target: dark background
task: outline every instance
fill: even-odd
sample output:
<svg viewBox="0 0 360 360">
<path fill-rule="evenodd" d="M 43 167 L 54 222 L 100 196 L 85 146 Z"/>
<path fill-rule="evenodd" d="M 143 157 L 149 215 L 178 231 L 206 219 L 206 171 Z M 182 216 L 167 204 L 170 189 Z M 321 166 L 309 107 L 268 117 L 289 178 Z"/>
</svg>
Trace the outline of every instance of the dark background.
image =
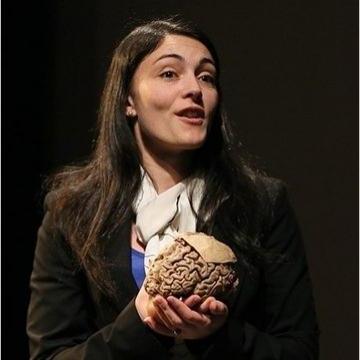
<svg viewBox="0 0 360 360">
<path fill-rule="evenodd" d="M 357 33 L 358 7 L 357 1 L 244 1 L 131 1 L 83 1 L 52 1 L 3 1 L 3 121 L 2 125 L 3 189 L 2 277 L 3 353 L 5 359 L 26 359 L 28 355 L 25 322 L 29 291 L 28 285 L 37 230 L 42 216 L 42 199 L 41 186 L 44 176 L 61 165 L 84 159 L 91 151 L 99 98 L 113 48 L 130 27 L 133 19 L 179 13 L 196 22 L 213 40 L 219 52 L 223 68 L 222 81 L 228 115 L 237 119 L 239 137 L 272 175 L 286 180 L 302 228 L 312 277 L 321 332 L 321 360 L 358 359 L 358 144 L 358 37 Z"/>
</svg>

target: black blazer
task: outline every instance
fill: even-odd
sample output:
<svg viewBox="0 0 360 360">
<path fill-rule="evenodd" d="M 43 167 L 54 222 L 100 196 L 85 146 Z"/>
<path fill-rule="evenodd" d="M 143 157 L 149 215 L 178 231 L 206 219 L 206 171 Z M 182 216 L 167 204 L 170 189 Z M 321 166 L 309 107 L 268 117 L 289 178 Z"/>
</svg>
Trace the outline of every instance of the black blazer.
<svg viewBox="0 0 360 360">
<path fill-rule="evenodd" d="M 94 359 L 98 360 L 155 358 L 160 359 L 170 359 L 169 350 L 173 344 L 173 339 L 154 332 L 143 323 L 137 313 L 134 302 L 138 289 L 131 273 L 130 252 L 130 222 L 120 228 L 109 241 L 106 258 L 112 264 L 111 275 L 118 288 L 116 301 L 105 297 L 88 279 L 78 267 L 72 252 L 57 226 L 51 220 L 51 203 L 48 196 L 45 202 L 46 213 L 39 231 L 31 280 L 31 299 L 28 311 L 27 329 L 30 341 L 31 359 Z M 311 286 L 303 243 L 294 213 L 289 203 L 285 186 L 278 180 L 272 179 L 263 186 L 271 205 L 271 220 L 262 241 L 262 247 L 290 256 L 288 262 L 268 264 L 251 275 L 244 272 L 240 274 L 241 279 L 234 303 L 230 310 L 228 320 L 222 328 L 206 339 L 186 341 L 187 346 L 196 357 L 206 359 L 230 359 L 273 360 L 278 359 L 301 360 L 318 358 L 318 329 Z M 217 238 L 233 246 L 226 239 Z"/>
</svg>

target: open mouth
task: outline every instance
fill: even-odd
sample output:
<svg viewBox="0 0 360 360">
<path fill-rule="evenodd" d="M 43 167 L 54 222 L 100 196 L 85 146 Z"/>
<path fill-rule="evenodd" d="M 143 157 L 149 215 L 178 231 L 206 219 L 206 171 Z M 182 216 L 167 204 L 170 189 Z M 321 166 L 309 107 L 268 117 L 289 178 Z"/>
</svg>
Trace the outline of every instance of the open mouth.
<svg viewBox="0 0 360 360">
<path fill-rule="evenodd" d="M 181 120 L 194 125 L 200 125 L 204 122 L 205 114 L 204 110 L 200 108 L 191 107 L 189 108 L 184 109 L 176 114 L 176 115 L 180 117 Z"/>
<path fill-rule="evenodd" d="M 199 108 L 191 107 L 184 109 L 177 113 L 178 116 L 195 119 L 202 119 L 205 117 L 205 113 L 203 109 Z"/>
</svg>

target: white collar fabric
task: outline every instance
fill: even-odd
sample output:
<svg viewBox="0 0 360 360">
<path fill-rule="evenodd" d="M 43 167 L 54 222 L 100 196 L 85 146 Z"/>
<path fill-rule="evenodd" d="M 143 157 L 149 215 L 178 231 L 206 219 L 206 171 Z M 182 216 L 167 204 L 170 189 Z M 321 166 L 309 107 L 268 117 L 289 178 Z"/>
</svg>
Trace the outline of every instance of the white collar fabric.
<svg viewBox="0 0 360 360">
<path fill-rule="evenodd" d="M 139 239 L 145 246 L 144 266 L 146 275 L 147 274 L 152 261 L 158 254 L 161 250 L 172 243 L 176 237 L 177 233 L 187 231 L 196 232 L 196 216 L 192 209 L 193 208 L 197 215 L 203 194 L 204 180 L 197 178 L 187 178 L 158 195 L 148 174 L 141 167 L 142 175 L 142 184 L 139 193 L 134 202 L 133 208 L 136 215 L 136 231 Z M 190 203 L 190 193 L 192 196 L 192 207 Z"/>
</svg>

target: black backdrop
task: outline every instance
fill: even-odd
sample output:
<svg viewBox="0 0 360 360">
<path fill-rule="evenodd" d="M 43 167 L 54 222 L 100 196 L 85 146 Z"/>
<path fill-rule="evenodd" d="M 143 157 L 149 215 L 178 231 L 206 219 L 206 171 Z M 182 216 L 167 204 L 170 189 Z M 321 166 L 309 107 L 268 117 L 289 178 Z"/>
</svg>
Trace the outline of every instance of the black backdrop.
<svg viewBox="0 0 360 360">
<path fill-rule="evenodd" d="M 358 166 L 357 139 L 358 130 L 357 91 L 358 72 L 357 1 L 309 2 L 300 0 L 246 1 L 131 1 L 84 1 L 58 0 L 39 2 L 3 1 L 3 100 L 2 147 L 3 167 L 2 278 L 3 354 L 5 359 L 26 359 L 28 355 L 25 327 L 26 309 L 29 297 L 28 285 L 37 230 L 42 217 L 41 202 L 41 183 L 45 175 L 59 166 L 85 158 L 92 148 L 97 108 L 105 74 L 113 48 L 129 27 L 132 19 L 179 13 L 199 24 L 212 38 L 219 51 L 223 70 L 222 81 L 228 114 L 237 119 L 239 137 L 272 175 L 284 179 L 289 185 L 292 200 L 302 227 L 314 288 L 321 331 L 321 360 L 358 359 L 358 236 L 357 232 Z"/>
</svg>

